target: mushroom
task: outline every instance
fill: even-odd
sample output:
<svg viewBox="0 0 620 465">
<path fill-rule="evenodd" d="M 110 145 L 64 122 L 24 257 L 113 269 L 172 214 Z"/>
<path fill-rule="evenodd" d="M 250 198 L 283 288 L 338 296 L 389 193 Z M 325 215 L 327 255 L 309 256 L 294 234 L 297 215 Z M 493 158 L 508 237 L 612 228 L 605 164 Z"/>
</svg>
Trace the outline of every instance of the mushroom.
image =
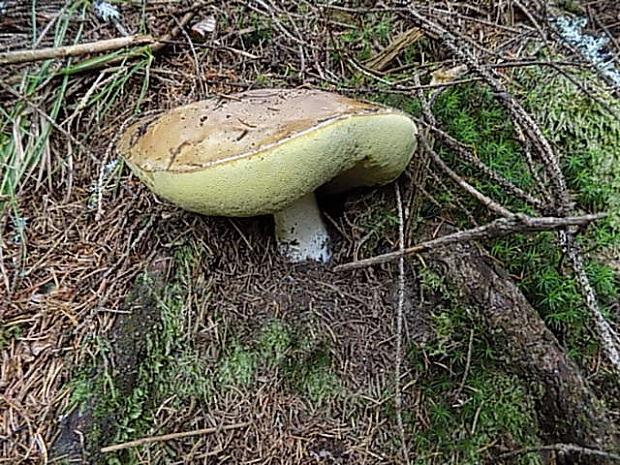
<svg viewBox="0 0 620 465">
<path fill-rule="evenodd" d="M 331 257 L 328 234 L 316 203 L 314 191 L 321 186 L 328 192 L 339 192 L 353 187 L 385 184 L 395 179 L 407 166 L 416 147 L 416 126 L 407 114 L 389 107 L 355 100 L 324 91 L 304 89 L 261 89 L 193 103 L 135 123 L 121 137 L 117 150 L 135 174 L 154 192 L 163 198 L 187 210 L 207 215 L 242 217 L 273 214 L 279 251 L 293 262 L 312 260 L 326 263 Z"/>
</svg>

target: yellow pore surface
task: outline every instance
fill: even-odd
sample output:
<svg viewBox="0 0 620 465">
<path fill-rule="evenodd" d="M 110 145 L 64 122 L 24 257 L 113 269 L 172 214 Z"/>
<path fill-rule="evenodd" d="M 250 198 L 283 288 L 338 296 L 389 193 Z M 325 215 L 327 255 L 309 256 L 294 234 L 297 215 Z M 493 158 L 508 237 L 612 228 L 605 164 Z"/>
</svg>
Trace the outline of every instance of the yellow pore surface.
<svg viewBox="0 0 620 465">
<path fill-rule="evenodd" d="M 273 213 L 283 209 L 302 196 L 331 181 L 335 190 L 386 183 L 394 179 L 405 169 L 416 147 L 416 127 L 407 115 L 389 108 L 360 102 L 327 92 L 304 90 L 260 90 L 246 93 L 218 108 L 216 99 L 179 108 L 153 121 L 142 122 L 132 126 L 122 138 L 118 150 L 131 168 L 155 193 L 187 210 L 210 215 L 235 216 L 250 216 Z"/>
</svg>

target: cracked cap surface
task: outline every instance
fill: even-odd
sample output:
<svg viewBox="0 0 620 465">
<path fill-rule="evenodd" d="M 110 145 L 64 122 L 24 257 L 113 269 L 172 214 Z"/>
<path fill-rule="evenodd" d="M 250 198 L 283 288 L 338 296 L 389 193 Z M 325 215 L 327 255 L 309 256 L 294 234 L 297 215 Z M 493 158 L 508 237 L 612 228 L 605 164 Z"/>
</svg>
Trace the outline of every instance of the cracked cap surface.
<svg viewBox="0 0 620 465">
<path fill-rule="evenodd" d="M 326 183 L 335 190 L 344 190 L 351 187 L 384 184 L 393 180 L 405 169 L 416 147 L 416 126 L 408 115 L 392 108 L 354 100 L 335 94 L 316 90 L 298 89 L 262 89 L 203 101 L 180 107 L 133 124 L 122 136 L 117 148 L 129 166 L 149 188 L 162 197 L 188 210 L 209 215 L 250 216 L 277 212 Z"/>
<path fill-rule="evenodd" d="M 145 171 L 190 171 L 252 155 L 275 145 L 283 143 L 298 134 L 349 116 L 371 114 L 388 110 L 387 108 L 355 100 L 336 94 L 316 90 L 302 89 L 257 89 L 227 97 L 215 98 L 194 103 L 174 109 L 158 117 L 148 118 L 131 126 L 124 135 L 119 145 L 120 154 Z"/>
</svg>

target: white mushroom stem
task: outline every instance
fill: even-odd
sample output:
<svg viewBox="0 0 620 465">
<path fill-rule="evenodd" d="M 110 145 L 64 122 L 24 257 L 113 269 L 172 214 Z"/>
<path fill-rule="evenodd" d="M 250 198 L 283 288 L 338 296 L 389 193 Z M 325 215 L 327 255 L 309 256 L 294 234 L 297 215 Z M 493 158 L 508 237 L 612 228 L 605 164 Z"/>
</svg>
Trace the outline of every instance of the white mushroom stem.
<svg viewBox="0 0 620 465">
<path fill-rule="evenodd" d="M 331 253 L 329 249 L 329 236 L 317 205 L 314 193 L 310 193 L 300 198 L 285 209 L 274 214 L 276 236 L 278 244 L 278 251 L 292 262 L 296 263 L 311 260 L 326 263 L 331 259 Z"/>
</svg>

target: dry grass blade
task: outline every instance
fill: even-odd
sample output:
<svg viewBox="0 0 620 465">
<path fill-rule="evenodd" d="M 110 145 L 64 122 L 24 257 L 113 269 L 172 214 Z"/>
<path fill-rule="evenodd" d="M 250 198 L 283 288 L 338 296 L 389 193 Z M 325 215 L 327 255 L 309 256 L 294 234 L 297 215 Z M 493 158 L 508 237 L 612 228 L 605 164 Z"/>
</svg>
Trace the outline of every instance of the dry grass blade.
<svg viewBox="0 0 620 465">
<path fill-rule="evenodd" d="M 398 36 L 383 50 L 371 58 L 364 62 L 364 65 L 370 69 L 377 71 L 382 71 L 386 69 L 390 63 L 408 47 L 412 44 L 421 39 L 424 35 L 420 29 L 416 28 L 412 28 L 402 33 Z"/>
<path fill-rule="evenodd" d="M 36 104 L 28 99 L 26 96 L 22 95 L 8 86 L 1 82 L 0 81 L 0 86 L 7 92 L 16 97 L 20 101 L 25 103 L 49 123 L 53 128 L 61 133 L 85 154 L 89 155 L 93 161 L 98 162 L 91 154 L 91 150 L 78 140 L 70 133 L 62 127 Z"/>
<path fill-rule="evenodd" d="M 136 447 L 146 444 L 156 442 L 170 441 L 172 440 L 195 436 L 207 435 L 222 431 L 226 431 L 248 427 L 251 423 L 246 422 L 244 423 L 238 423 L 230 425 L 225 425 L 218 427 L 200 429 L 196 430 L 172 433 L 156 436 L 142 438 L 124 443 L 103 447 L 101 450 L 102 453 L 108 453 L 129 448 Z"/>
</svg>

